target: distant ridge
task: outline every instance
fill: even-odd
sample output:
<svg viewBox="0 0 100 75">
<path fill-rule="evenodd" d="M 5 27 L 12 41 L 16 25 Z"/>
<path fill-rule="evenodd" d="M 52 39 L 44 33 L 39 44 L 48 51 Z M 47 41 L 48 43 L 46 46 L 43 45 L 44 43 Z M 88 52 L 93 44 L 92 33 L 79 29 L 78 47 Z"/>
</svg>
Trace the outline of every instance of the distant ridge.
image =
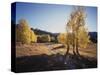
<svg viewBox="0 0 100 75">
<path fill-rule="evenodd" d="M 56 37 L 61 33 L 53 33 L 39 29 L 35 29 L 31 28 L 31 30 L 33 30 L 35 34 L 39 35 L 48 34 L 51 36 Z M 93 43 L 97 43 L 97 32 L 90 32 L 88 33 L 90 37 L 90 39 Z"/>
<path fill-rule="evenodd" d="M 33 32 L 39 35 L 45 34 L 49 34 L 51 36 L 57 37 L 56 36 L 60 34 L 58 33 L 53 33 L 46 31 L 38 29 L 35 29 L 31 28 L 31 30 L 35 31 Z"/>
<path fill-rule="evenodd" d="M 89 32 L 90 40 L 95 43 L 97 43 L 97 32 Z"/>
</svg>

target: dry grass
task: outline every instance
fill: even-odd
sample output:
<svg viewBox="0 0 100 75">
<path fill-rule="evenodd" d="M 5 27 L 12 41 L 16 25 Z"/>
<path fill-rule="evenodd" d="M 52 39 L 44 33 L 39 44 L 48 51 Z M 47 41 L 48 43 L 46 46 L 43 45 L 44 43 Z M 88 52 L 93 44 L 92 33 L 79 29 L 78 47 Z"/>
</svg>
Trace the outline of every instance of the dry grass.
<svg viewBox="0 0 100 75">
<path fill-rule="evenodd" d="M 24 45 L 18 46 L 17 44 L 16 49 L 16 57 L 25 56 L 37 55 L 44 54 L 50 55 L 49 49 L 43 44 L 41 44 L 37 43 L 39 44 L 35 43 L 31 45 Z"/>
<path fill-rule="evenodd" d="M 46 43 L 34 43 L 30 45 L 23 44 L 25 45 L 16 45 L 16 57 L 27 56 L 38 55 L 43 54 L 50 55 L 59 53 L 63 55 L 65 54 L 66 50 L 66 48 L 60 48 L 53 50 L 52 51 L 53 48 L 61 45 L 62 44 L 58 44 Z M 86 48 L 80 48 L 79 50 L 80 54 L 87 57 L 91 57 L 96 58 L 97 54 L 97 45 L 95 44 L 91 44 Z M 73 54 L 71 47 L 70 49 L 70 54 Z"/>
</svg>

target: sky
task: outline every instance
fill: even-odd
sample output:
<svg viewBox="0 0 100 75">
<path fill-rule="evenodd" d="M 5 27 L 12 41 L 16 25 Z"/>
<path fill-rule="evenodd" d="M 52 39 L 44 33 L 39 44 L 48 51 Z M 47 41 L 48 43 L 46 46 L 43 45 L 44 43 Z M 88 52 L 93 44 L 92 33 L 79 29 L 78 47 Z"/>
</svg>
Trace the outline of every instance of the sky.
<svg viewBox="0 0 100 75">
<path fill-rule="evenodd" d="M 31 3 L 22 3 L 18 2 L 17 4 L 16 2 L 16 21 L 17 25 L 20 19 L 25 19 L 28 23 L 30 27 L 39 29 L 54 33 L 64 33 L 65 31 L 66 23 L 68 22 L 69 18 L 70 15 L 73 10 L 73 6 L 71 5 L 65 5 L 51 4 L 47 4 Z M 85 7 L 86 9 L 85 11 L 87 15 L 86 18 L 86 25 L 88 29 L 88 30 L 92 32 L 97 31 L 97 7 Z"/>
</svg>

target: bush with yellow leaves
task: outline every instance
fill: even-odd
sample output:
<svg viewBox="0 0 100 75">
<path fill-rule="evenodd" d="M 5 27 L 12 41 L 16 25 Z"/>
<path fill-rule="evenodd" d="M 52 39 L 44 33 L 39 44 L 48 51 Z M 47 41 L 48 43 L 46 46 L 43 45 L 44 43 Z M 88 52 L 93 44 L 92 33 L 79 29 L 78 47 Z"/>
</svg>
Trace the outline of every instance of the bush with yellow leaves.
<svg viewBox="0 0 100 75">
<path fill-rule="evenodd" d="M 22 19 L 20 20 L 18 25 L 16 25 L 16 41 L 18 42 L 22 42 L 24 44 L 28 44 L 32 42 L 36 42 L 37 40 L 37 38 L 35 34 L 30 28 L 26 20 Z"/>
</svg>

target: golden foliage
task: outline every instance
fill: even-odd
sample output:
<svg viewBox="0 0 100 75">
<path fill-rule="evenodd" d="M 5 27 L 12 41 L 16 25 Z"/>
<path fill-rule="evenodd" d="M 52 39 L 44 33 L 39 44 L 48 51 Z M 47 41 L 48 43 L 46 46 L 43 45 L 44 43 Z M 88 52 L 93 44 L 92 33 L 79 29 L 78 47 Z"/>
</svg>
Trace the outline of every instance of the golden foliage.
<svg viewBox="0 0 100 75">
<path fill-rule="evenodd" d="M 32 30 L 30 30 L 30 28 L 26 20 L 22 19 L 18 22 L 20 23 L 16 26 L 16 40 L 17 42 L 21 42 L 27 44 L 31 43 L 32 42 L 36 42 L 36 36 Z"/>
<path fill-rule="evenodd" d="M 70 44 L 76 45 L 77 47 L 77 45 L 84 48 L 86 47 L 89 41 L 89 37 L 87 29 L 85 27 L 85 16 L 86 18 L 85 14 L 86 15 L 84 11 L 84 7 L 78 7 L 74 8 L 74 10 L 71 14 L 69 21 L 67 23 L 66 27 L 67 33 L 68 33 L 72 34 L 68 36 L 70 37 L 69 40 L 71 39 L 74 41 L 70 41 Z"/>
<path fill-rule="evenodd" d="M 31 29 L 30 32 L 30 36 L 31 42 L 37 42 L 37 36 L 35 34 Z"/>
<path fill-rule="evenodd" d="M 67 41 L 67 34 L 63 33 L 60 33 L 57 38 L 59 43 L 65 44 Z"/>
<path fill-rule="evenodd" d="M 85 48 L 86 48 L 86 47 L 90 41 L 89 42 L 89 38 L 90 38 L 86 29 L 87 28 L 85 28 L 82 26 L 79 31 L 78 33 L 78 37 L 79 41 L 78 39 L 79 45 L 80 47 Z"/>
</svg>

